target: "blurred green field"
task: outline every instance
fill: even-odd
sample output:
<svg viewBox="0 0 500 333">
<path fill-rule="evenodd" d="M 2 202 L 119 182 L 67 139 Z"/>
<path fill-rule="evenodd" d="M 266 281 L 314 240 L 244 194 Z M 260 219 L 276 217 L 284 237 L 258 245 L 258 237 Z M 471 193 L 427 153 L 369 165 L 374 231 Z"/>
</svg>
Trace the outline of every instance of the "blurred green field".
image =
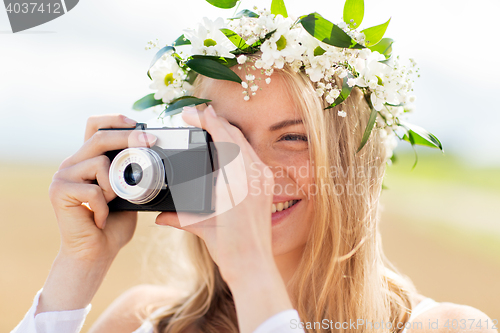
<svg viewBox="0 0 500 333">
<path fill-rule="evenodd" d="M 384 184 L 389 188 L 383 191 L 382 200 L 384 208 L 381 224 L 383 244 L 387 256 L 402 273 L 409 276 L 422 294 L 437 300 L 470 305 L 478 308 L 494 319 L 500 319 L 500 207 L 500 169 L 477 168 L 460 161 L 456 157 L 439 154 L 426 154 L 419 152 L 419 163 L 412 172 L 413 154 L 400 154 L 398 162 L 389 168 Z M 0 163 L 2 182 L 0 186 L 0 227 L 0 320 L 0 332 L 9 332 L 22 318 L 28 309 L 37 290 L 42 287 L 59 246 L 59 235 L 47 192 L 53 174 L 58 166 L 28 165 L 17 165 Z M 168 233 L 170 229 L 155 227 L 154 221 L 155 213 L 140 214 L 140 219 L 134 239 L 121 252 L 113 264 L 101 288 L 92 302 L 93 306 L 83 330 L 85 332 L 112 300 L 128 288 L 136 284 L 149 281 L 143 271 L 143 262 L 145 250 L 155 234 Z"/>
<path fill-rule="evenodd" d="M 418 163 L 412 171 L 415 158 L 413 154 L 409 153 L 397 155 L 396 163 L 388 167 L 384 185 L 388 188 L 383 191 L 382 200 L 391 216 L 400 218 L 408 227 L 429 237 L 466 251 L 471 251 L 500 263 L 500 168 L 478 168 L 456 157 L 436 152 L 419 152 Z"/>
</svg>

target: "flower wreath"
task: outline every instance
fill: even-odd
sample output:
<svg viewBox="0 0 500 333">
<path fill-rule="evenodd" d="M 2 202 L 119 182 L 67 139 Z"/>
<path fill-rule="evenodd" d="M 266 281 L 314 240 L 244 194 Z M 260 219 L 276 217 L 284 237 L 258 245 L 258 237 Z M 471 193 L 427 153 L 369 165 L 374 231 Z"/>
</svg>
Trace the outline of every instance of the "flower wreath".
<svg viewBox="0 0 500 333">
<path fill-rule="evenodd" d="M 260 70 L 268 76 L 264 81 L 269 85 L 274 68 L 281 69 L 287 62 L 295 72 L 304 71 L 313 83 L 319 97 L 323 96 L 329 105 L 326 109 L 343 104 L 355 85 L 362 90 L 371 109 L 370 117 L 357 152 L 364 147 L 373 129 L 378 129 L 388 152 L 387 156 L 388 162 L 393 160 L 393 150 L 397 144 L 396 138 L 410 142 L 412 146 L 419 145 L 443 149 L 437 137 L 420 127 L 408 123 L 401 119 L 414 109 L 415 96 L 411 94 L 413 82 L 411 75 L 418 72 L 415 61 L 411 58 L 407 66 L 400 65 L 399 57 L 391 56 L 393 39 L 383 37 L 390 21 L 358 31 L 364 16 L 364 0 L 346 0 L 343 11 L 343 21 L 337 24 L 330 22 L 316 12 L 296 18 L 289 17 L 283 0 L 272 0 L 270 10 L 244 9 L 226 22 L 221 18 L 212 21 L 207 18 L 195 29 L 189 29 L 170 45 L 164 46 L 155 54 L 147 74 L 152 81 L 150 88 L 157 90 L 135 102 L 132 108 L 139 110 L 161 105 L 163 109 L 159 117 L 171 116 L 181 112 L 184 106 L 206 103 L 210 101 L 192 96 L 192 85 L 198 73 L 216 79 L 233 81 L 242 85 L 244 100 L 248 100 L 259 91 L 259 82 L 253 74 L 247 74 L 244 81 L 229 67 L 251 63 L 251 69 Z M 241 0 L 206 0 L 218 8 L 234 8 Z M 191 53 L 187 56 L 175 48 L 191 45 Z M 150 41 L 146 49 L 158 47 L 158 43 Z M 343 80 L 339 88 L 335 82 L 334 75 Z M 350 115 L 340 109 L 337 116 L 346 117 Z M 260 57 L 247 57 L 260 51 Z"/>
</svg>

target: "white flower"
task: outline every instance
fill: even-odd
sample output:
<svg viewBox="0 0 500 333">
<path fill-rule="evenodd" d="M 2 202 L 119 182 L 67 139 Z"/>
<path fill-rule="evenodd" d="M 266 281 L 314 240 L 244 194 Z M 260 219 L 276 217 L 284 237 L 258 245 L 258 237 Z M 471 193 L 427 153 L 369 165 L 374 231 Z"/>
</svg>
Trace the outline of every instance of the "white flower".
<svg viewBox="0 0 500 333">
<path fill-rule="evenodd" d="M 257 91 L 259 87 L 258 86 L 254 84 L 254 85 L 251 86 L 251 91 L 253 91 L 253 92 Z"/>
<path fill-rule="evenodd" d="M 270 84 L 271 80 L 272 79 L 268 77 L 268 78 L 265 79 L 266 84 Z"/>
<path fill-rule="evenodd" d="M 247 95 L 245 95 L 244 98 L 245 101 L 247 101 L 251 98 Z"/>
<path fill-rule="evenodd" d="M 248 83 L 244 81 L 242 81 L 241 84 L 244 89 L 247 89 L 248 87 Z"/>
<path fill-rule="evenodd" d="M 358 81 L 354 78 L 349 78 L 347 82 L 347 85 L 350 87 L 354 87 L 352 86 L 356 85 L 356 81 Z"/>
<path fill-rule="evenodd" d="M 238 64 L 244 64 L 247 60 L 247 56 L 243 55 L 240 55 L 237 59 Z"/>
<path fill-rule="evenodd" d="M 222 18 L 212 21 L 205 17 L 203 19 L 203 24 L 199 24 L 198 30 L 188 29 L 190 30 L 185 30 L 185 35 L 191 42 L 192 50 L 192 54 L 211 55 L 232 58 L 236 57 L 229 52 L 236 49 L 232 42 L 219 30 L 224 27 L 224 22 Z"/>
<path fill-rule="evenodd" d="M 305 49 L 299 42 L 298 40 L 300 29 L 290 29 L 292 22 L 289 18 L 285 19 L 280 15 L 277 15 L 274 20 L 275 27 L 276 30 L 271 37 L 264 42 L 261 46 L 262 56 L 261 58 L 264 63 L 263 68 L 267 69 L 273 66 L 277 68 L 283 68 L 285 62 L 291 63 L 300 58 Z"/>
<path fill-rule="evenodd" d="M 246 80 L 248 81 L 252 81 L 255 80 L 255 76 L 252 74 L 247 74 L 246 76 Z"/>
<path fill-rule="evenodd" d="M 324 76 L 324 69 L 322 66 L 318 66 L 315 62 L 314 66 L 308 67 L 307 66 L 305 70 L 309 77 L 312 82 L 317 82 L 321 80 Z"/>
<path fill-rule="evenodd" d="M 388 130 L 387 132 L 387 136 L 382 139 L 382 141 L 386 149 L 386 154 L 385 158 L 388 159 L 393 155 L 393 150 L 396 148 L 397 144 L 396 136 L 392 130 Z"/>
<path fill-rule="evenodd" d="M 347 70 L 346 70 L 343 68 L 339 68 L 338 73 L 339 71 L 338 76 L 339 78 L 343 78 L 347 76 Z"/>
<path fill-rule="evenodd" d="M 339 97 L 341 91 L 338 89 L 332 89 L 331 91 L 330 89 L 329 96 L 334 99 L 338 98 L 338 95 Z"/>
<path fill-rule="evenodd" d="M 346 117 L 346 112 L 341 110 L 338 111 L 338 116 L 345 117 Z"/>
<path fill-rule="evenodd" d="M 369 55 L 370 57 L 371 51 L 371 50 L 367 48 L 360 50 L 358 54 L 358 57 L 364 60 L 368 59 Z"/>
<path fill-rule="evenodd" d="M 183 80 L 183 72 L 178 65 L 175 59 L 170 55 L 164 55 L 154 66 L 151 71 L 151 76 L 153 80 L 149 88 L 156 90 L 154 97 L 156 99 L 161 99 L 165 103 L 169 103 L 174 99 L 182 96 L 193 87 Z"/>
<path fill-rule="evenodd" d="M 254 64 L 255 67 L 261 69 L 259 68 L 263 68 L 265 64 L 261 59 L 257 59 Z"/>
<path fill-rule="evenodd" d="M 373 106 L 376 111 L 380 111 L 382 109 L 383 105 L 383 100 L 377 96 L 375 92 L 372 92 L 371 97 L 370 95 L 371 101 Z"/>
</svg>

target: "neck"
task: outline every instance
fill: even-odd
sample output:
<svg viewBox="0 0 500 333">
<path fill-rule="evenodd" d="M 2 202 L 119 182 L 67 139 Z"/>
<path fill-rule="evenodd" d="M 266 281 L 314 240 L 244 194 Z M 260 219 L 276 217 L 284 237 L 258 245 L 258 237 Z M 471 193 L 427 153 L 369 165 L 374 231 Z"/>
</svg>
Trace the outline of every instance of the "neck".
<svg viewBox="0 0 500 333">
<path fill-rule="evenodd" d="M 290 298 L 292 295 L 289 283 L 293 275 L 297 269 L 299 264 L 302 257 L 303 252 L 305 248 L 305 245 L 297 248 L 289 252 L 282 254 L 274 256 L 275 262 L 287 289 Z"/>
</svg>

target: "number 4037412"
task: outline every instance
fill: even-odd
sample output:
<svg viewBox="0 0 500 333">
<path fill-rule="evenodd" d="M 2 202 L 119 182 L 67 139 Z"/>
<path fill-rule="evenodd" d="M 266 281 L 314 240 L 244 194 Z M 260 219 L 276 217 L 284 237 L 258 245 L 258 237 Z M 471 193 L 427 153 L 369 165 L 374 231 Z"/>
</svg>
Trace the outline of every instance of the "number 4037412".
<svg viewBox="0 0 500 333">
<path fill-rule="evenodd" d="M 497 329 L 498 325 L 498 320 L 496 319 L 489 320 L 465 319 L 455 319 L 451 320 L 449 319 L 445 321 L 444 327 L 451 329 L 457 329 L 459 328 L 464 330 L 478 328 L 481 329 L 483 328 L 490 329 L 488 328 Z"/>
<path fill-rule="evenodd" d="M 45 3 L 37 3 L 33 2 L 31 3 L 9 3 L 7 7 L 6 6 L 6 11 L 9 13 L 44 13 L 44 12 L 48 13 L 61 14 L 61 3 L 55 3 L 53 4 L 49 3 L 43 4 Z"/>
</svg>

